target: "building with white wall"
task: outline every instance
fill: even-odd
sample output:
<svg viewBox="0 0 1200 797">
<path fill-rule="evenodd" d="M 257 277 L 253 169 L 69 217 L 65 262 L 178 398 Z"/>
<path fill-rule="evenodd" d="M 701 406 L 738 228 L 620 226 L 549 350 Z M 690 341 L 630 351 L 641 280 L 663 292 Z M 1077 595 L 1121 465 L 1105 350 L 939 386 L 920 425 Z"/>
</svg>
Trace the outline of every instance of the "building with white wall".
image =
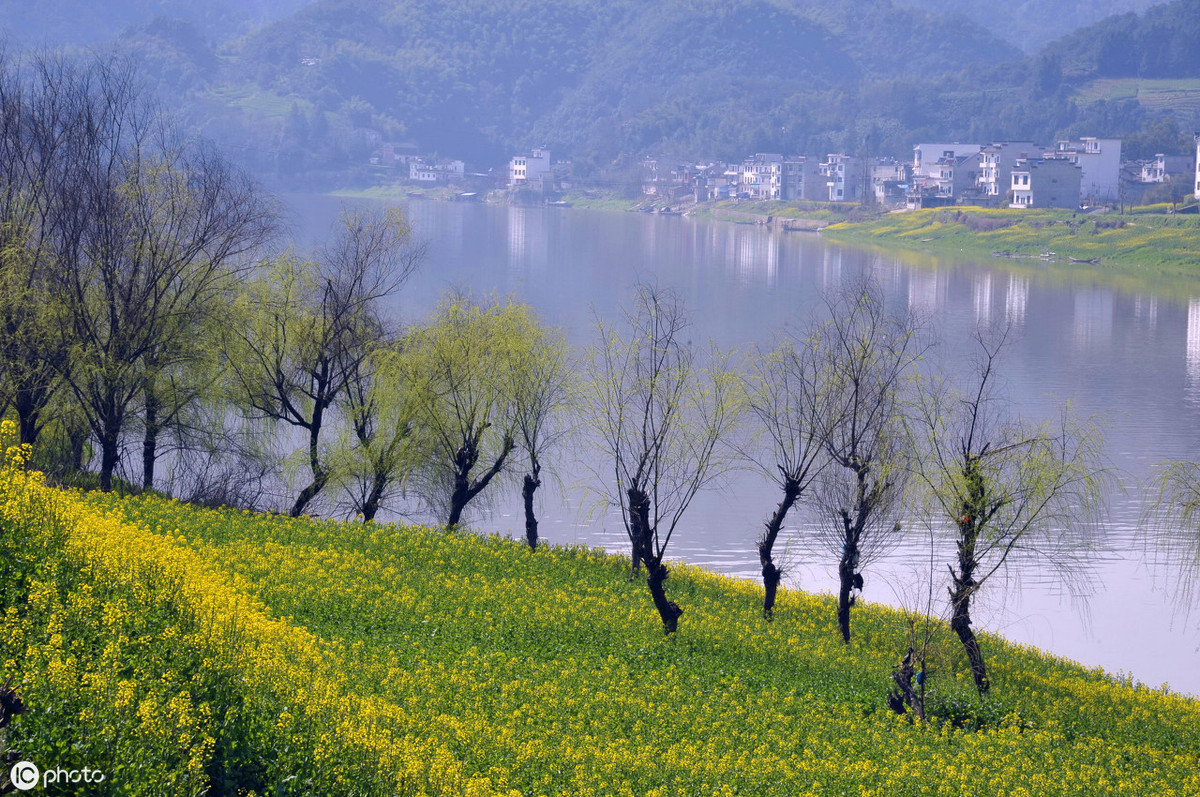
<svg viewBox="0 0 1200 797">
<path fill-rule="evenodd" d="M 1064 158 L 1017 160 L 1010 173 L 1011 208 L 1076 208 L 1079 203 L 1082 170 L 1078 165 Z"/>
<path fill-rule="evenodd" d="M 1195 192 L 1194 194 L 1197 200 L 1200 201 L 1200 133 L 1196 133 L 1194 137 L 1196 144 L 1196 161 L 1195 184 Z"/>
<path fill-rule="evenodd" d="M 983 198 L 990 201 L 1002 201 L 1011 187 L 1011 172 L 1018 160 L 1026 160 L 1040 156 L 1041 150 L 1031 142 L 1021 141 L 1017 142 L 1000 142 L 981 148 L 977 186 Z"/>
<path fill-rule="evenodd" d="M 510 160 L 509 173 L 509 187 L 513 188 L 526 185 L 532 185 L 540 188 L 544 179 L 552 176 L 552 168 L 549 149 L 535 149 L 529 154 L 515 156 Z"/>
<path fill-rule="evenodd" d="M 1052 157 L 1066 160 L 1079 166 L 1081 171 L 1080 202 L 1115 202 L 1121 198 L 1120 174 L 1121 170 L 1121 140 L 1090 137 L 1083 137 L 1076 141 L 1057 141 Z"/>
</svg>

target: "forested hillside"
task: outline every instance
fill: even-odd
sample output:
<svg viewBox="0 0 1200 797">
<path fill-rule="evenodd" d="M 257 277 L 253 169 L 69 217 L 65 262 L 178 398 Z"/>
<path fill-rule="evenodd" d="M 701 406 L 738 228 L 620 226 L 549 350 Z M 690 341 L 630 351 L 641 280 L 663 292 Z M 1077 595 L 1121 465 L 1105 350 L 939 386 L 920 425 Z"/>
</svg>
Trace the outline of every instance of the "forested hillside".
<svg viewBox="0 0 1200 797">
<path fill-rule="evenodd" d="M 385 142 L 402 142 L 416 152 L 462 159 L 475 169 L 499 168 L 514 152 L 541 145 L 574 162 L 578 176 L 632 165 L 643 155 L 736 159 L 754 151 L 908 156 L 915 140 L 1052 140 L 1078 135 L 1121 136 L 1134 158 L 1185 150 L 1200 121 L 1200 84 L 1161 82 L 1200 79 L 1200 0 L 1184 0 L 1106 19 L 1063 36 L 1091 18 L 1146 7 L 1146 0 L 1036 0 L 1004 5 L 936 0 L 746 0 L 654 3 L 586 0 L 258 0 L 240 5 L 124 0 L 99 20 L 89 6 L 73 18 L 61 2 L 38 3 L 5 17 L 14 50 L 60 35 L 55 43 L 99 40 L 123 25 L 113 42 L 140 62 L 143 80 L 169 101 L 189 128 L 211 138 L 255 171 L 327 186 L 370 181 L 369 157 Z M 1054 38 L 1034 56 L 1019 49 Z"/>
<path fill-rule="evenodd" d="M 999 4 L 991 0 L 897 0 L 903 5 L 942 14 L 961 14 L 1003 39 L 1029 53 L 1035 53 L 1048 43 L 1079 29 L 1091 25 L 1111 16 L 1135 12 L 1142 12 L 1154 5 L 1157 0 L 1008 0 Z"/>
<path fill-rule="evenodd" d="M 673 0 L 659 4 L 527 1 L 515 4 L 470 0 L 440 3 L 379 0 L 323 0 L 247 39 L 238 49 L 241 75 L 276 93 L 299 98 L 318 112 L 336 111 L 353 98 L 361 119 L 369 116 L 377 126 L 395 120 L 416 143 L 480 157 L 496 157 L 514 147 L 538 143 L 603 160 L 654 147 L 729 156 L 757 146 L 789 150 L 842 145 L 855 93 L 865 79 L 902 75 L 913 78 L 962 69 L 970 63 L 1007 59 L 1011 48 L 965 20 L 953 25 L 881 0 L 851 2 L 762 0 L 699 4 Z"/>
</svg>

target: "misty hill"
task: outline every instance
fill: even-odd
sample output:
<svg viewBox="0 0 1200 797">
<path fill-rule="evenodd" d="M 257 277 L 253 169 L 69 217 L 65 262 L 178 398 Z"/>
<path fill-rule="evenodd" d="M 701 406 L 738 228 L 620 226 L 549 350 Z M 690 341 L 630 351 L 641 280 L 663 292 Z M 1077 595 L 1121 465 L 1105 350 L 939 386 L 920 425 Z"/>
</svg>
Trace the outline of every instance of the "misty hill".
<svg viewBox="0 0 1200 797">
<path fill-rule="evenodd" d="M 146 24 L 158 18 L 189 22 L 211 39 L 221 41 L 237 33 L 242 33 L 295 12 L 311 0 L 109 0 L 82 2 L 78 0 L 0 0 L 0 30 L 9 42 L 23 48 L 56 48 L 65 45 L 97 46 L 107 44 L 128 27 Z"/>
<path fill-rule="evenodd" d="M 1112 17 L 1074 33 L 1046 49 L 1044 54 L 1057 60 L 1066 79 L 1077 80 L 1093 78 L 1200 78 L 1200 0 L 1178 0 L 1170 3 L 1153 7 L 1141 15 L 1130 13 Z"/>
<path fill-rule="evenodd" d="M 1011 47 L 965 19 L 946 20 L 884 0 L 736 0 L 732 2 L 551 0 L 405 0 L 320 0 L 245 39 L 238 48 L 237 77 L 322 114 L 353 108 L 359 119 L 377 129 L 398 126 L 420 146 L 494 159 L 516 147 L 538 144 L 604 159 L 650 147 L 733 155 L 749 148 L 804 149 L 817 138 L 843 134 L 854 94 L 864 81 L 905 76 L 915 80 L 960 70 L 977 61 L 1002 61 L 1015 55 Z"/>
<path fill-rule="evenodd" d="M 1027 53 L 1035 53 L 1048 43 L 1111 16 L 1144 11 L 1161 0 L 1006 0 L 1000 4 L 992 0 L 897 0 L 900 4 L 941 15 L 956 14 L 964 16 Z"/>
</svg>

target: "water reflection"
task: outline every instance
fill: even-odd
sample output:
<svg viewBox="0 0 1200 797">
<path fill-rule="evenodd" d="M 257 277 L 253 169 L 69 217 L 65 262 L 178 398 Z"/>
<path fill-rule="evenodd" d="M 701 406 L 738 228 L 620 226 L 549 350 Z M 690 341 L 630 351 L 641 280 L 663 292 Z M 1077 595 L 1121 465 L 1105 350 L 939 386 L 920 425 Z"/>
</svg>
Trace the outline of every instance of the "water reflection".
<svg viewBox="0 0 1200 797">
<path fill-rule="evenodd" d="M 1200 298 L 1193 298 L 1189 303 L 1188 307 L 1186 341 L 1186 368 L 1190 391 L 1194 393 L 1200 385 Z"/>
<path fill-rule="evenodd" d="M 1005 301 L 1005 318 L 1007 322 L 1018 327 L 1024 323 L 1029 290 L 1029 280 L 1025 277 L 1009 274 L 1008 283 Z"/>
</svg>

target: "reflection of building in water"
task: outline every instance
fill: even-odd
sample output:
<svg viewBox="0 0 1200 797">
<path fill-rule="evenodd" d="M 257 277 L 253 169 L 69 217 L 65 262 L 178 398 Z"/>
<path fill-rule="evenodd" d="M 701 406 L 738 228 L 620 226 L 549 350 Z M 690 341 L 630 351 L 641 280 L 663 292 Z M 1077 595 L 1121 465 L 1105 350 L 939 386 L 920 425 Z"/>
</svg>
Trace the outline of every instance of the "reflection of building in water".
<svg viewBox="0 0 1200 797">
<path fill-rule="evenodd" d="M 1158 309 L 1156 296 L 1139 296 L 1134 299 L 1133 313 L 1135 321 L 1137 325 L 1150 331 L 1156 330 L 1157 324 L 1157 315 Z"/>
<path fill-rule="evenodd" d="M 509 209 L 508 216 L 508 237 L 509 265 L 512 266 L 524 260 L 527 250 L 526 226 L 527 222 L 527 208 L 514 206 Z"/>
<path fill-rule="evenodd" d="M 973 304 L 976 320 L 982 322 L 990 321 L 992 300 L 992 276 L 990 272 L 984 272 L 977 275 L 973 285 Z"/>
<path fill-rule="evenodd" d="M 841 284 L 843 267 L 843 254 L 841 249 L 837 247 L 827 247 L 824 252 L 820 276 L 820 282 L 822 289 L 829 290 Z"/>
<path fill-rule="evenodd" d="M 510 273 L 521 275 L 544 273 L 548 264 L 549 234 L 546 224 L 546 211 L 540 208 L 529 208 L 514 206 L 508 212 L 508 269 Z"/>
<path fill-rule="evenodd" d="M 1200 381 L 1200 298 L 1194 298 L 1189 301 L 1186 346 L 1186 368 L 1189 381 L 1194 383 Z"/>
<path fill-rule="evenodd" d="M 1005 321 L 1015 325 L 1024 324 L 1029 288 L 1029 282 L 1028 278 L 1010 274 L 1005 300 Z"/>
<path fill-rule="evenodd" d="M 871 262 L 871 267 L 876 279 L 887 293 L 902 292 L 905 269 L 898 259 L 885 259 L 881 257 L 872 257 Z"/>
<path fill-rule="evenodd" d="M 775 284 L 778 274 L 780 252 L 778 236 L 758 229 L 748 229 L 744 228 L 735 228 L 731 244 L 731 256 L 727 261 L 731 263 L 735 275 L 740 282 L 757 282 L 765 279 L 770 286 Z"/>
<path fill-rule="evenodd" d="M 909 271 L 908 278 L 908 305 L 910 309 L 927 311 L 931 312 L 940 309 L 944 301 L 946 288 L 939 271 L 914 268 Z"/>
<path fill-rule="evenodd" d="M 1074 313 L 1073 332 L 1076 343 L 1081 344 L 1103 343 L 1111 339 L 1113 326 L 1114 299 L 1111 291 L 1094 289 L 1081 289 L 1074 294 Z"/>
</svg>

